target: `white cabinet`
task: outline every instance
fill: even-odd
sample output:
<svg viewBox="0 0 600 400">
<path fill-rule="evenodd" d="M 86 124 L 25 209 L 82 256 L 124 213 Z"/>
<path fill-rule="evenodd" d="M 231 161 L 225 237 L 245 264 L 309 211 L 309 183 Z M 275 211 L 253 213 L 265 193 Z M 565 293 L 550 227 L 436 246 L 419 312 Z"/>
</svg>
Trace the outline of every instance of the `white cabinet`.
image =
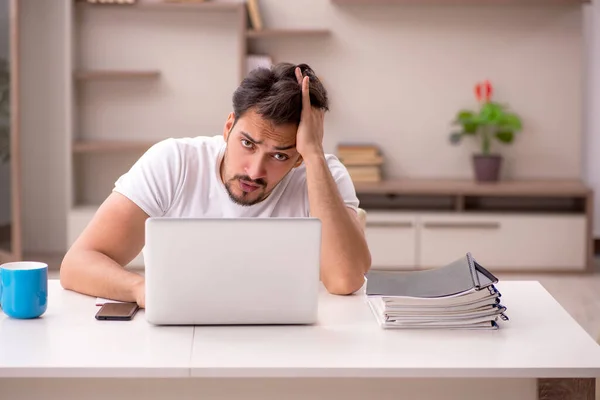
<svg viewBox="0 0 600 400">
<path fill-rule="evenodd" d="M 490 213 L 423 212 L 419 213 L 367 211 L 366 236 L 372 258 L 372 269 L 404 270 L 433 268 L 445 265 L 463 256 L 469 252 L 485 267 L 493 271 L 550 271 L 565 270 L 582 271 L 587 268 L 587 222 L 585 214 L 515 213 L 510 214 Z"/>
<path fill-rule="evenodd" d="M 418 263 L 416 257 L 417 250 L 416 243 L 416 231 L 417 219 L 415 214 L 409 214 L 393 212 L 376 212 L 372 211 L 367 214 L 366 228 L 365 232 L 372 259 L 372 269 L 394 269 L 398 268 L 407 269 L 412 269 L 416 268 Z"/>
<path fill-rule="evenodd" d="M 584 215 L 536 214 L 480 214 L 472 215 L 424 214 L 419 217 L 419 254 L 420 266 L 424 268 L 443 266 L 469 252 L 485 267 L 495 271 L 502 270 L 584 270 L 586 266 L 586 219 Z"/>
</svg>

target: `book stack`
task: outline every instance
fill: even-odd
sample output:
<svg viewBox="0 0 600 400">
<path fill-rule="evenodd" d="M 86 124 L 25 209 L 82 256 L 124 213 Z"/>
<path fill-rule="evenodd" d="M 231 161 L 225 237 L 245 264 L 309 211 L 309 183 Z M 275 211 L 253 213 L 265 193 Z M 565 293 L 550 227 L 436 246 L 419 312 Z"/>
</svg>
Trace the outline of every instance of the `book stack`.
<svg viewBox="0 0 600 400">
<path fill-rule="evenodd" d="M 500 303 L 501 294 L 494 285 L 499 281 L 496 277 L 475 261 L 471 254 L 465 256 L 441 268 L 422 271 L 399 272 L 389 271 L 371 271 L 367 276 L 366 294 L 368 303 L 377 321 L 382 328 L 411 329 L 466 329 L 489 330 L 498 329 L 500 320 L 507 321 L 506 307 Z"/>
<path fill-rule="evenodd" d="M 381 169 L 383 162 L 383 158 L 377 145 L 367 143 L 365 144 L 356 144 L 342 143 L 337 146 L 337 155 L 348 171 L 350 176 L 354 182 L 378 182 L 382 180 L 382 173 Z"/>
</svg>

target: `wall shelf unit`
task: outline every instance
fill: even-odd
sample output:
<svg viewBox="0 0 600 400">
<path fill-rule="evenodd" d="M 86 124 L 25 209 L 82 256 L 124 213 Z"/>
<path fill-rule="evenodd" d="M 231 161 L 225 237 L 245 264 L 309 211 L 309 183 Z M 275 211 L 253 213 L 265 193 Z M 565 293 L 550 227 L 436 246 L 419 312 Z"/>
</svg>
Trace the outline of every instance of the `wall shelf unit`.
<svg viewBox="0 0 600 400">
<path fill-rule="evenodd" d="M 246 30 L 246 37 L 249 39 L 275 38 L 292 37 L 323 37 L 331 35 L 331 31 L 327 29 L 264 29 L 260 30 Z"/>
<path fill-rule="evenodd" d="M 355 187 L 362 207 L 367 211 L 367 238 L 372 253 L 374 269 L 425 269 L 439 267 L 471 251 L 476 259 L 492 271 L 547 271 L 580 272 L 593 270 L 593 191 L 580 181 L 507 181 L 490 184 L 481 184 L 468 180 L 390 180 L 377 183 L 357 183 Z"/>
<path fill-rule="evenodd" d="M 92 141 L 74 141 L 72 148 L 74 153 L 96 153 L 117 152 L 140 151 L 144 151 L 150 148 L 150 147 L 157 142 L 147 141 L 117 141 L 96 140 Z"/>
<path fill-rule="evenodd" d="M 497 183 L 483 184 L 468 180 L 411 180 L 396 179 L 398 180 L 386 180 L 375 183 L 355 183 L 356 190 L 362 194 L 398 195 L 423 194 L 437 195 L 474 196 L 494 195 L 505 196 L 548 196 L 559 197 L 582 196 L 589 194 L 589 188 L 580 181 L 567 180 L 517 181 L 502 181 Z"/>
<path fill-rule="evenodd" d="M 72 74 L 71 129 L 69 134 L 70 172 L 67 217 L 66 248 L 70 246 L 94 216 L 99 206 L 113 189 L 115 180 L 123 174 L 155 143 L 166 138 L 213 134 L 222 128 L 222 121 L 211 121 L 213 115 L 228 115 L 231 93 L 217 94 L 219 88 L 234 88 L 244 74 L 246 47 L 246 13 L 244 3 L 208 1 L 194 4 L 154 0 L 141 0 L 134 4 L 93 4 L 75 0 L 71 7 L 72 19 L 69 27 L 72 53 L 67 58 L 72 60 L 68 74 Z M 140 254 L 130 265 L 143 266 Z M 223 59 L 240 61 L 223 66 Z"/>
<path fill-rule="evenodd" d="M 74 72 L 74 78 L 81 81 L 92 80 L 115 80 L 146 79 L 155 79 L 160 77 L 161 72 L 157 70 L 83 70 Z"/>
</svg>

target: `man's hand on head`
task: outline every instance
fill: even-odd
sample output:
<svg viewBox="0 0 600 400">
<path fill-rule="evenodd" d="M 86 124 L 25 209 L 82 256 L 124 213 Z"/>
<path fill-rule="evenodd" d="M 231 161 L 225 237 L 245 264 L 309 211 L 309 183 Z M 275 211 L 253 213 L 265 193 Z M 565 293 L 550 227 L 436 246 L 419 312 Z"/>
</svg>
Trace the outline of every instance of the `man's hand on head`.
<svg viewBox="0 0 600 400">
<path fill-rule="evenodd" d="M 309 89 L 310 81 L 308 76 L 303 77 L 300 68 L 296 67 L 295 71 L 298 82 L 302 89 L 302 109 L 301 120 L 298 128 L 296 142 L 296 148 L 304 160 L 310 159 L 312 157 L 322 157 L 324 153 L 323 148 L 324 120 L 324 110 L 315 109 L 311 106 Z"/>
</svg>

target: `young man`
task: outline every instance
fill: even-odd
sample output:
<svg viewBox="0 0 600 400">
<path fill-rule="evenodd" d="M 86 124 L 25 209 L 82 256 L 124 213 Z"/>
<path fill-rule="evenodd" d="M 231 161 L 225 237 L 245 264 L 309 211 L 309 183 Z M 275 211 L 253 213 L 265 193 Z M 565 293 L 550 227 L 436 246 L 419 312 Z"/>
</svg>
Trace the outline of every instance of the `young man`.
<svg viewBox="0 0 600 400">
<path fill-rule="evenodd" d="M 144 308 L 145 296 L 143 277 L 124 268 L 143 249 L 145 236 L 145 220 L 149 217 L 316 217 L 322 221 L 321 280 L 329 292 L 336 294 L 351 294 L 361 287 L 371 262 L 370 254 L 356 214 L 358 203 L 352 182 L 345 168 L 336 157 L 324 154 L 322 145 L 324 113 L 328 108 L 327 93 L 309 66 L 283 63 L 268 69 L 253 70 L 233 94 L 233 112 L 229 114 L 222 136 L 168 139 L 155 145 L 139 159 L 131 169 L 117 180 L 114 190 L 100 207 L 93 219 L 67 253 L 61 265 L 60 277 L 63 288 L 95 296 L 135 302 Z"/>
</svg>

